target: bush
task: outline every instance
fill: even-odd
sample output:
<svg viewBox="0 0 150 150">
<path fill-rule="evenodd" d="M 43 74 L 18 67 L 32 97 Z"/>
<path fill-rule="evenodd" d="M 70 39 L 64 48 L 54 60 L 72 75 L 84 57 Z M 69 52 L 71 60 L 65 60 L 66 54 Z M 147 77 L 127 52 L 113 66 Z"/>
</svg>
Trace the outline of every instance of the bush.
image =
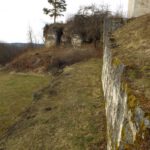
<svg viewBox="0 0 150 150">
<path fill-rule="evenodd" d="M 48 69 L 56 68 L 60 69 L 65 67 L 66 66 L 71 65 L 78 62 L 86 60 L 93 57 L 98 57 L 99 55 L 99 51 L 97 50 L 90 49 L 86 48 L 88 49 L 76 49 L 78 50 L 72 49 L 66 49 L 68 50 L 64 49 L 58 50 L 53 51 L 51 62 L 51 63 Z"/>
<path fill-rule="evenodd" d="M 78 34 L 83 40 L 83 42 L 87 42 L 89 43 L 93 42 L 95 47 L 96 47 L 97 43 L 101 38 L 103 33 L 103 24 L 105 16 L 108 14 L 108 10 L 107 7 L 102 6 L 99 8 L 94 5 L 89 5 L 91 6 L 86 6 L 82 8 L 80 8 L 78 12 L 75 16 L 71 17 L 67 20 L 67 25 L 69 29 L 70 35 L 74 34 Z"/>
</svg>

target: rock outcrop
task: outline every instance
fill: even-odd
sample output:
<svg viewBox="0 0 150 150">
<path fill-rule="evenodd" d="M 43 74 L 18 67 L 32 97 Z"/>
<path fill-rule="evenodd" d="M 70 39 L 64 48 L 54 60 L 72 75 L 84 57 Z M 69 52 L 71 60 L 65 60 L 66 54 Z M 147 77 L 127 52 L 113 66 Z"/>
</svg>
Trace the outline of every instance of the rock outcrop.
<svg viewBox="0 0 150 150">
<path fill-rule="evenodd" d="M 58 24 L 60 23 L 56 24 L 46 25 L 44 28 L 45 45 L 45 47 L 49 48 L 57 45 L 60 45 L 62 36 L 63 35 L 63 31 L 64 25 L 62 24 Z"/>
<path fill-rule="evenodd" d="M 72 36 L 71 43 L 74 48 L 79 47 L 81 47 L 82 42 L 82 38 L 77 34 L 75 34 Z"/>
</svg>

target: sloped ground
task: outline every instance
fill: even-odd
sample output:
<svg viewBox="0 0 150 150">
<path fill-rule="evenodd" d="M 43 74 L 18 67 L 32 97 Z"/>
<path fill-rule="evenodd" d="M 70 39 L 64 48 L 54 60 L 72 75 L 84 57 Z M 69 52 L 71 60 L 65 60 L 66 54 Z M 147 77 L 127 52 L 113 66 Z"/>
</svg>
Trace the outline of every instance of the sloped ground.
<svg viewBox="0 0 150 150">
<path fill-rule="evenodd" d="M 85 61 L 66 67 L 63 72 L 59 75 L 54 77 L 50 81 L 50 85 L 41 92 L 40 92 L 34 97 L 34 101 L 32 105 L 25 112 L 20 115 L 20 119 L 12 126 L 9 129 L 1 139 L 0 142 L 0 148 L 7 150 L 73 150 L 100 150 L 98 149 L 105 150 L 106 148 L 106 132 L 105 113 L 105 109 L 101 86 L 101 75 L 102 59 L 94 58 L 87 61 Z"/>
<path fill-rule="evenodd" d="M 141 17 L 140 17 L 133 20 L 127 24 L 116 32 L 114 33 L 114 37 L 117 43 L 117 47 L 113 49 L 113 55 L 118 57 L 117 58 L 126 65 L 125 79 L 128 83 L 129 84 L 131 89 L 130 89 L 132 93 L 134 93 L 137 98 L 138 98 L 140 105 L 146 112 L 150 113 L 150 15 L 146 15 Z"/>
<path fill-rule="evenodd" d="M 143 115 L 146 119 L 150 120 L 150 15 L 146 15 L 135 19 L 131 21 L 121 28 L 116 31 L 113 35 L 112 40 L 113 43 L 114 41 L 113 48 L 113 64 L 114 66 L 119 64 L 122 63 L 125 65 L 125 70 L 123 74 L 122 80 L 123 81 L 121 82 L 126 84 L 121 86 L 126 89 L 128 96 L 128 108 L 133 112 L 133 116 L 132 118 L 133 120 L 135 114 L 134 112 L 137 107 L 142 109 L 144 114 Z M 150 149 L 150 134 L 149 123 L 147 124 L 147 128 L 145 122 L 141 122 L 138 131 L 140 131 L 136 137 L 136 143 L 133 144 L 135 145 L 129 145 L 128 144 L 127 149 L 131 149 L 146 150 Z"/>
<path fill-rule="evenodd" d="M 32 101 L 32 93 L 41 88 L 42 88 L 47 85 L 49 80 L 49 76 L 44 75 L 44 76 L 37 75 L 23 74 L 11 74 L 7 72 L 0 72 L 0 134 L 2 133 L 11 125 L 17 120 L 17 116 L 23 111 L 24 111 L 31 105 Z"/>
<path fill-rule="evenodd" d="M 27 72 L 35 70 L 35 72 L 40 72 L 40 73 L 44 71 L 46 71 L 46 69 L 50 63 L 51 59 L 51 51 L 47 49 L 43 48 L 36 48 L 34 49 L 29 49 L 26 51 L 21 55 L 17 57 L 7 65 L 7 67 L 10 71 L 11 70 L 18 72 Z"/>
<path fill-rule="evenodd" d="M 65 47 L 65 46 L 46 48 L 39 48 L 29 49 L 26 51 L 21 55 L 17 57 L 11 62 L 7 65 L 6 69 L 12 70 L 18 72 L 28 72 L 45 73 L 52 70 L 54 68 L 62 68 L 67 65 L 71 65 L 78 62 L 89 59 L 90 58 L 96 57 L 100 55 L 100 50 L 98 49 L 94 49 L 93 46 L 89 45 L 83 45 L 83 46 L 79 48 Z"/>
</svg>

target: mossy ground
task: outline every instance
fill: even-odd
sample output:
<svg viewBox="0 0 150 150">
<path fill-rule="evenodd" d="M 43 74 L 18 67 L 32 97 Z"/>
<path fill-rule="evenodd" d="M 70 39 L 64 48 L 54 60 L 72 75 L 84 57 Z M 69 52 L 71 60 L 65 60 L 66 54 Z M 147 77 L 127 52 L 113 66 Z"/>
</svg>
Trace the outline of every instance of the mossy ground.
<svg viewBox="0 0 150 150">
<path fill-rule="evenodd" d="M 105 108 L 105 102 L 103 98 L 102 90 L 101 85 L 101 74 L 102 60 L 95 58 L 66 67 L 60 75 L 56 76 L 50 81 L 50 85 L 44 91 L 40 100 L 36 101 L 20 116 L 20 120 L 9 129 L 5 136 L 1 139 L 0 146 L 7 150 L 52 150 L 91 150 L 106 150 L 106 131 Z"/>
</svg>

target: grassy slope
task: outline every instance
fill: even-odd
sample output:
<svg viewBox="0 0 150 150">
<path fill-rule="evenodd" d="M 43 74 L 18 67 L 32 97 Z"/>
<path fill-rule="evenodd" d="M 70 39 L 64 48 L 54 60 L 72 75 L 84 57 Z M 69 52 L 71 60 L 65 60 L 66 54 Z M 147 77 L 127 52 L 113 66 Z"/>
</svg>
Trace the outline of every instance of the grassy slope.
<svg viewBox="0 0 150 150">
<path fill-rule="evenodd" d="M 41 48 L 29 49 L 22 54 L 17 57 L 7 65 L 7 69 L 19 72 L 27 72 L 31 71 L 32 72 L 41 73 L 49 71 L 52 66 L 55 67 L 61 64 L 62 65 L 70 65 L 86 59 L 95 57 L 99 56 L 101 51 L 99 48 L 95 49 L 92 45 L 84 45 L 80 48 L 77 48 L 75 49 L 69 46 L 67 47 L 62 46 L 58 47 L 45 48 Z"/>
<path fill-rule="evenodd" d="M 41 76 L 27 75 L 23 75 L 11 74 L 4 72 L 0 72 L 0 134 L 8 127 L 14 123 L 17 118 L 18 114 L 19 114 L 23 111 L 31 104 L 32 100 L 32 93 L 48 83 L 48 77 Z"/>
<path fill-rule="evenodd" d="M 134 112 L 136 107 L 139 106 L 138 107 L 142 108 L 145 113 L 145 118 L 149 119 L 150 117 L 150 15 L 146 15 L 135 19 L 131 21 L 121 28 L 117 30 L 114 34 L 114 36 L 118 46 L 117 47 L 113 49 L 113 52 L 114 58 L 118 58 L 114 61 L 114 64 L 122 63 L 122 61 L 125 65 L 125 68 L 122 81 L 128 84 L 126 85 L 122 85 L 126 88 L 128 95 L 128 106 L 133 113 L 133 117 L 134 116 Z M 144 123 L 140 123 L 140 131 L 136 138 L 136 142 L 134 144 L 136 145 L 127 145 L 126 143 L 127 149 L 131 149 L 146 150 L 150 149 L 150 130 L 145 128 Z M 144 134 L 144 139 L 143 137 Z M 134 148 L 132 147 L 135 146 Z"/>
<path fill-rule="evenodd" d="M 134 94 L 139 101 L 140 106 L 147 112 L 150 113 L 150 79 L 149 81 L 150 73 L 150 15 L 147 15 L 140 17 L 133 20 L 115 32 L 114 35 L 115 38 L 118 46 L 114 49 L 113 50 L 114 56 L 117 56 L 126 66 L 125 79 L 130 87 L 131 93 Z"/>
<path fill-rule="evenodd" d="M 101 86 L 101 76 L 100 74 L 101 70 L 102 60 L 96 59 L 92 59 L 87 61 L 78 63 L 71 66 L 65 68 L 63 73 L 56 77 L 52 80 L 50 86 L 45 90 L 41 99 L 32 104 L 30 108 L 25 112 L 21 116 L 19 121 L 11 127 L 1 142 L 0 146 L 9 150 L 52 150 L 83 150 L 87 149 L 91 150 L 106 149 L 106 140 L 105 142 L 106 134 L 105 109 Z"/>
</svg>

